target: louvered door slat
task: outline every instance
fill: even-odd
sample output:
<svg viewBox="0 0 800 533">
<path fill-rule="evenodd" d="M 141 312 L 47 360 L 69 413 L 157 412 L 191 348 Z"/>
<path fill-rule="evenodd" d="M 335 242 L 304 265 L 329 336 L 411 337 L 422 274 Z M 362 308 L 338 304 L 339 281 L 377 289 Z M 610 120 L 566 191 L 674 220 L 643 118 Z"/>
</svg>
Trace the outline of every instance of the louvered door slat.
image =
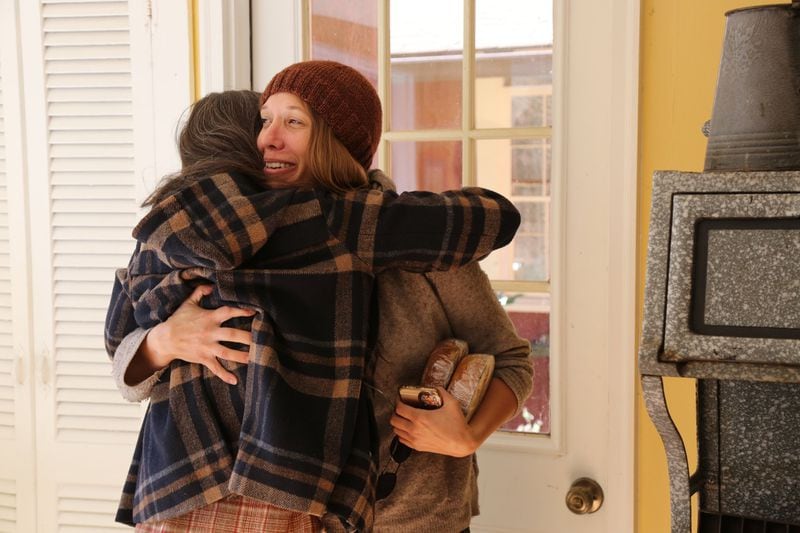
<svg viewBox="0 0 800 533">
<path fill-rule="evenodd" d="M 104 72 L 89 72 L 79 74 L 59 73 L 49 74 L 46 87 L 49 89 L 56 88 L 95 88 L 99 87 L 116 88 L 126 88 L 130 87 L 131 82 L 129 74 L 116 72 L 102 73 Z"/>
<path fill-rule="evenodd" d="M 50 132 L 59 132 L 65 130 L 69 133 L 73 131 L 77 132 L 96 131 L 106 132 L 110 131 L 117 132 L 118 136 L 120 131 L 129 134 L 131 130 L 126 130 L 126 126 L 129 126 L 129 117 L 121 116 L 99 116 L 95 117 L 84 117 L 80 119 L 76 119 L 73 117 L 51 117 L 50 122 Z M 63 139 L 64 135 L 60 134 L 58 141 Z M 53 169 L 54 172 L 59 169 Z"/>
<path fill-rule="evenodd" d="M 63 227 L 86 227 L 91 225 L 97 218 L 81 213 L 57 213 L 52 216 L 52 223 L 54 228 Z M 137 217 L 135 213 L 105 213 L 104 218 L 106 225 L 115 227 L 128 228 L 132 228 L 137 221 Z"/>
<path fill-rule="evenodd" d="M 131 144 L 133 141 L 130 131 L 120 130 L 107 130 L 98 129 L 94 130 L 75 130 L 68 132 L 63 132 L 55 129 L 51 133 L 50 141 L 52 145 L 64 144 L 68 144 L 73 146 L 79 144 L 96 144 L 100 142 L 108 144 Z"/>
<path fill-rule="evenodd" d="M 67 376 L 88 376 L 106 378 L 108 377 L 108 366 L 107 362 L 102 360 L 95 362 L 78 362 L 62 361 L 58 363 L 57 368 L 58 375 Z M 61 412 L 69 412 L 69 406 L 59 406 L 57 409 Z"/>
<path fill-rule="evenodd" d="M 53 279 L 57 281 L 94 281 L 98 278 L 104 278 L 109 284 L 112 283 L 114 274 L 119 264 L 115 267 L 105 268 L 96 268 L 89 270 L 63 269 L 55 269 Z M 91 240 L 95 240 L 94 236 Z"/>
<path fill-rule="evenodd" d="M 135 194 L 135 187 L 130 184 L 122 184 L 118 185 L 99 185 L 91 187 L 88 191 L 85 186 L 74 186 L 66 185 L 57 187 L 53 194 L 53 200 L 80 200 L 85 198 L 90 194 L 95 200 L 112 200 L 122 196 L 133 197 Z"/>
<path fill-rule="evenodd" d="M 45 13 L 44 31 L 52 33 L 61 32 L 72 32 L 79 31 L 83 33 L 114 31 L 125 31 L 128 25 L 126 16 L 74 16 L 59 18 L 47 16 Z"/>
<path fill-rule="evenodd" d="M 83 294 L 92 295 L 97 295 L 107 297 L 111 289 L 113 280 L 109 279 L 102 282 L 57 282 L 54 289 L 60 294 L 66 294 L 79 295 Z M 60 325 L 56 325 L 56 331 L 58 334 Z M 95 335 L 99 330 L 94 330 Z"/>
<path fill-rule="evenodd" d="M 44 36 L 44 44 L 49 47 L 54 46 L 89 46 L 93 45 L 104 46 L 108 46 L 129 45 L 129 34 L 125 31 L 112 31 L 104 30 L 76 35 L 71 33 L 49 33 Z"/>
<path fill-rule="evenodd" d="M 57 321 L 65 320 L 66 321 L 80 321 L 84 320 L 101 321 L 105 320 L 105 313 L 106 309 L 86 309 L 78 311 L 67 308 L 63 308 L 58 310 L 57 310 L 54 316 Z"/>
<path fill-rule="evenodd" d="M 51 185 L 95 185 L 108 184 L 117 185 L 134 179 L 134 173 L 130 171 L 114 172 L 106 171 L 101 173 L 75 172 L 51 172 Z M 82 132 L 76 132 L 79 136 Z"/>
<path fill-rule="evenodd" d="M 96 59 L 130 59 L 128 46 L 122 45 L 108 45 L 100 49 L 96 47 L 80 45 L 68 46 L 70 47 L 54 48 L 48 49 L 44 58 L 50 60 L 58 59 L 65 60 L 80 60 L 82 61 Z M 102 99 L 107 96 L 101 94 Z"/>
<path fill-rule="evenodd" d="M 86 227 L 81 228 L 71 227 L 59 227 L 54 229 L 53 236 L 54 240 L 62 240 L 66 241 L 73 240 L 102 241 L 130 241 L 131 237 L 131 231 L 130 227 L 104 227 L 100 228 Z M 133 193 L 133 190 L 126 190 L 127 193 Z M 86 278 L 76 278 L 79 279 L 88 279 Z M 55 278 L 58 279 L 66 279 L 64 278 Z"/>
<path fill-rule="evenodd" d="M 48 101 L 53 102 L 131 102 L 132 94 L 130 87 L 79 88 L 56 88 L 48 89 L 47 93 Z"/>
<path fill-rule="evenodd" d="M 84 403 L 97 403 L 105 405 L 113 405 L 115 401 L 119 399 L 119 392 L 116 390 L 96 390 L 84 391 L 65 388 L 66 389 L 59 390 L 56 397 L 59 402 L 79 404 Z M 130 404 L 121 404 L 127 407 L 119 411 L 124 413 Z M 127 441 L 130 445 L 130 435 L 126 435 Z M 94 355 L 101 355 L 105 352 L 98 352 Z"/>
<path fill-rule="evenodd" d="M 114 15 L 127 17 L 127 10 L 125 4 L 122 2 L 99 1 L 94 3 L 88 2 L 82 2 L 78 5 L 74 2 L 52 2 L 44 1 L 42 10 L 43 16 L 48 18 L 57 17 L 67 18 L 73 16 L 77 17 L 98 16 L 105 16 Z"/>
</svg>

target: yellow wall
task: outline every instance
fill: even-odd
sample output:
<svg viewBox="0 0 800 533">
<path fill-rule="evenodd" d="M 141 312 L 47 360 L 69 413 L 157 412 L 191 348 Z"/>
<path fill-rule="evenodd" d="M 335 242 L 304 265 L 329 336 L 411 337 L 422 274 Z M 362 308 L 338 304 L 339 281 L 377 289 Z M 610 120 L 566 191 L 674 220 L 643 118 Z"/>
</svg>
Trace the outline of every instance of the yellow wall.
<svg viewBox="0 0 800 533">
<path fill-rule="evenodd" d="M 639 203 L 638 308 L 637 325 L 641 323 L 652 172 L 657 169 L 702 170 L 706 143 L 700 128 L 711 114 L 725 23 L 724 13 L 730 9 L 777 2 L 773 0 L 642 0 L 641 9 L 639 159 Z M 665 455 L 661 441 L 646 413 L 639 393 L 637 408 L 637 428 L 636 521 L 638 533 L 660 533 L 669 531 L 669 497 Z M 695 406 L 694 382 L 687 379 L 668 379 L 667 396 L 671 412 L 686 441 L 692 470 L 696 464 Z"/>
</svg>

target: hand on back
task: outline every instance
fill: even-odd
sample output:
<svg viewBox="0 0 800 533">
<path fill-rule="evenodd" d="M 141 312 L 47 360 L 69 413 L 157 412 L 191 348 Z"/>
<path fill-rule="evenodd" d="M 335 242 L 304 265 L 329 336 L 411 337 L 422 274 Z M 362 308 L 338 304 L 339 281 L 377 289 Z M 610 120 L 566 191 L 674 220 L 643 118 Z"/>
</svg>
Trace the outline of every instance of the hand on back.
<svg viewBox="0 0 800 533">
<path fill-rule="evenodd" d="M 212 310 L 205 309 L 200 306 L 201 299 L 212 292 L 212 285 L 200 285 L 193 292 L 166 321 L 153 328 L 148 335 L 142 351 L 154 367 L 163 368 L 175 359 L 204 365 L 213 373 L 228 384 L 236 385 L 236 377 L 222 366 L 220 359 L 246 364 L 248 360 L 248 353 L 224 346 L 223 341 L 249 346 L 251 342 L 251 332 L 220 325 L 233 317 L 251 317 L 255 312 L 251 310 L 225 306 Z"/>
</svg>

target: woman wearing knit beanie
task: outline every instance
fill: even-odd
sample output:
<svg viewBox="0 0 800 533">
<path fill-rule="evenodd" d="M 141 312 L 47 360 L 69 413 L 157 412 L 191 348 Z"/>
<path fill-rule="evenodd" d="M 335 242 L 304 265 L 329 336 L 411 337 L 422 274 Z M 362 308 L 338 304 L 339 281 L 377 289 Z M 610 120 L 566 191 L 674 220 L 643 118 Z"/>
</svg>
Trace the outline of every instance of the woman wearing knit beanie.
<svg viewBox="0 0 800 533">
<path fill-rule="evenodd" d="M 443 212 L 440 196 L 425 192 L 399 196 L 364 188 L 381 132 L 381 105 L 370 83 L 353 69 L 334 62 L 311 61 L 290 66 L 272 80 L 261 96 L 262 127 L 257 144 L 264 161 L 263 182 L 275 191 L 254 190 L 246 180 L 214 176 L 154 207 L 139 227 L 141 247 L 155 246 L 162 256 L 176 250 L 184 267 L 190 251 L 216 254 L 220 247 L 231 246 L 248 274 L 229 289 L 225 282 L 238 272 L 202 275 L 220 288 L 199 287 L 178 307 L 172 306 L 154 323 L 107 323 L 107 338 L 120 388 L 128 399 L 152 398 L 120 509 L 120 521 L 137 522 L 140 531 L 221 531 L 226 520 L 236 532 L 315 530 L 373 529 L 372 501 L 375 471 L 392 462 L 387 452 L 397 384 L 417 383 L 429 350 L 442 338 L 456 336 L 468 339 L 474 350 L 495 353 L 503 362 L 479 413 L 467 424 L 451 396 L 435 414 L 401 409 L 392 421 L 403 441 L 426 453 L 414 453 L 397 475 L 395 493 L 378 503 L 374 531 L 421 530 L 460 531 L 468 528 L 470 517 L 477 512 L 472 451 L 518 408 L 530 389 L 529 349 L 500 309 L 484 274 L 475 265 L 429 278 L 386 267 L 424 268 L 426 248 L 443 246 L 442 235 L 430 238 L 442 222 L 457 234 L 459 220 L 498 220 L 508 204 L 495 211 L 484 206 L 500 199 L 480 191 L 481 201 L 453 192 Z M 368 440 L 367 393 L 347 387 L 360 383 L 375 338 L 369 327 L 381 314 L 374 398 L 381 449 L 381 465 L 363 461 L 375 443 Z M 248 367 L 227 362 L 241 358 L 221 342 L 244 342 L 237 330 L 219 325 L 243 312 L 225 305 L 246 305 L 257 310 Z M 438 255 L 438 268 L 484 253 L 460 249 Z M 370 310 L 371 272 L 378 275 L 379 310 Z M 171 419 L 178 423 L 174 446 L 163 443 Z M 206 406 L 208 414 L 198 417 L 193 406 L 184 428 L 185 405 Z M 320 375 L 328 365 L 335 378 L 328 393 Z M 335 428 L 356 428 L 346 446 Z M 418 482 L 425 470 L 432 478 L 433 494 Z M 468 217 L 446 215 L 471 204 Z M 216 424 L 222 428 L 219 440 L 208 437 Z M 176 478 L 178 473 L 191 455 L 192 468 Z M 264 204 L 282 205 L 276 218 Z M 122 275 L 134 288 L 119 294 L 136 294 L 138 284 Z M 209 387 L 205 401 L 191 392 Z M 372 170 L 370 176 L 385 184 L 387 178 Z M 173 285 L 153 302 L 176 293 Z M 422 319 L 411 328 L 399 322 Z M 319 195 L 321 191 L 335 191 L 342 196 Z M 443 504 L 444 490 L 455 497 Z M 323 453 L 312 462 L 312 448 Z M 204 223 L 215 231 L 198 232 Z M 233 408 L 233 421 L 222 406 Z M 262 522 L 247 528 L 256 515 Z M 230 385 L 210 378 L 215 373 Z"/>
</svg>

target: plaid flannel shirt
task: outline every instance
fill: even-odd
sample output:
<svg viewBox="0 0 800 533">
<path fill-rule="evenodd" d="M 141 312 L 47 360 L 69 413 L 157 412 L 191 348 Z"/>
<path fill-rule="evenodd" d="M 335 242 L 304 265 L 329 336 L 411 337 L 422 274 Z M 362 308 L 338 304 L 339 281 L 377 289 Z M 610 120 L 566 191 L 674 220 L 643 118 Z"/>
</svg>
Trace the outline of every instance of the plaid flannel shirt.
<svg viewBox="0 0 800 533">
<path fill-rule="evenodd" d="M 490 191 L 474 188 L 440 194 L 421 192 L 399 194 L 365 189 L 337 196 L 320 190 L 264 190 L 243 176 L 222 174 L 199 181 L 155 206 L 133 230 L 138 243 L 127 269 L 118 270 L 106 321 L 106 345 L 111 357 L 125 335 L 137 327 L 149 328 L 168 318 L 200 282 L 212 282 L 215 291 L 202 303 L 210 308 L 226 305 L 245 306 L 257 311 L 252 320 L 238 320 L 237 326 L 253 331 L 248 365 L 223 362 L 238 378 L 237 386 L 226 385 L 202 365 L 173 360 L 154 387 L 124 489 L 117 520 L 129 524 L 169 518 L 213 502 L 233 492 L 282 507 L 340 521 L 347 529 L 369 530 L 372 521 L 377 441 L 369 395 L 363 385 L 365 367 L 377 330 L 373 302 L 373 276 L 382 269 L 397 267 L 413 271 L 446 270 L 478 259 L 510 242 L 520 222 L 519 213 L 508 200 Z"/>
</svg>

